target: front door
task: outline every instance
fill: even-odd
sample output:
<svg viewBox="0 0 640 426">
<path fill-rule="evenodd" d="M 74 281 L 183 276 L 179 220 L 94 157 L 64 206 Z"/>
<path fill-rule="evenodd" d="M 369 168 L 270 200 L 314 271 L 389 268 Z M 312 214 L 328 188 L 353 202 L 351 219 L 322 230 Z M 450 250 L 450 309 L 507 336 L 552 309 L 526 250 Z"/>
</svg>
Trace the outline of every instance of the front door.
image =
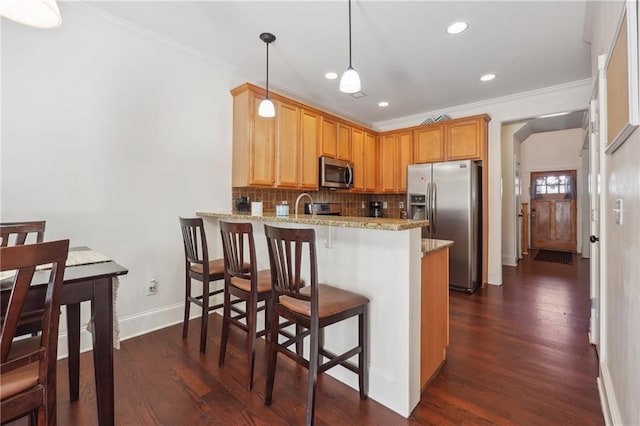
<svg viewBox="0 0 640 426">
<path fill-rule="evenodd" d="M 576 170 L 563 171 L 531 172 L 531 208 L 532 244 L 533 248 L 575 252 L 576 248 Z"/>
</svg>

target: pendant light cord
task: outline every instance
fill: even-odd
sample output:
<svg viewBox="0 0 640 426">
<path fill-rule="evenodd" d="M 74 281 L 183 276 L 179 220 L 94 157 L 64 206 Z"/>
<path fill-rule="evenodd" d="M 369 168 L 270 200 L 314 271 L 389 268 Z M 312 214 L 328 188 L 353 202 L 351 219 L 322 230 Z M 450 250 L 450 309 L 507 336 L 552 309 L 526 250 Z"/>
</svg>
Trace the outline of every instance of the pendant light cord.
<svg viewBox="0 0 640 426">
<path fill-rule="evenodd" d="M 352 52 L 351 43 L 352 43 L 351 38 L 352 38 L 351 33 L 351 0 L 348 1 L 349 29 L 349 68 L 352 68 L 352 55 L 351 50 Z"/>
<path fill-rule="evenodd" d="M 271 43 L 266 43 L 267 47 L 266 62 L 266 99 L 269 99 L 269 52 L 269 44 Z"/>
</svg>

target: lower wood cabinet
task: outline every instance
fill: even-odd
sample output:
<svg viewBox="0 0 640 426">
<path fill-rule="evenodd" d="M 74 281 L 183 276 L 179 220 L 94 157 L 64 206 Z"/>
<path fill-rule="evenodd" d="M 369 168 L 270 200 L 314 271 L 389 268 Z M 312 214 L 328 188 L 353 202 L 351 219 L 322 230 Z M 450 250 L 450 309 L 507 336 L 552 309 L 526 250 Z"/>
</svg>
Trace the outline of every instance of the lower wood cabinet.
<svg viewBox="0 0 640 426">
<path fill-rule="evenodd" d="M 446 359 L 446 349 L 449 343 L 449 248 L 445 248 L 423 255 L 420 274 L 422 278 L 421 289 L 421 361 L 420 384 L 422 390 L 437 373 Z"/>
</svg>

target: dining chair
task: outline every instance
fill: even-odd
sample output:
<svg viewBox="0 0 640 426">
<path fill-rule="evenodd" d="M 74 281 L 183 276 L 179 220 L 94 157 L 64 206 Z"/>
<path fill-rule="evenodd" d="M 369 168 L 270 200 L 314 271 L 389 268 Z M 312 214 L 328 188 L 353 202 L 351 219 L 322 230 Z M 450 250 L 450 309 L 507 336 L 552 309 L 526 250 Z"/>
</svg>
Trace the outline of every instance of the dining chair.
<svg viewBox="0 0 640 426">
<path fill-rule="evenodd" d="M 6 222 L 0 223 L 0 247 L 4 247 L 12 245 L 21 245 L 25 244 L 29 235 L 35 234 L 36 242 L 39 243 L 43 242 L 46 223 L 46 221 L 24 221 L 22 222 Z"/>
<path fill-rule="evenodd" d="M 189 325 L 190 307 L 192 303 L 202 308 L 200 346 L 200 352 L 205 353 L 207 336 L 208 314 L 223 307 L 223 303 L 218 303 L 210 306 L 210 298 L 224 292 L 223 279 L 224 281 L 224 258 L 209 260 L 208 247 L 202 218 L 179 218 L 183 238 L 185 258 L 185 306 L 183 326 L 183 338 L 187 338 Z M 203 284 L 202 294 L 197 296 L 192 295 L 192 279 L 199 281 Z M 218 286 L 212 288 L 212 282 L 221 281 Z"/>
<path fill-rule="evenodd" d="M 255 359 L 256 339 L 267 334 L 269 326 L 269 315 L 271 299 L 271 275 L 270 270 L 258 270 L 257 265 L 252 223 L 235 223 L 220 221 L 220 228 L 224 256 L 225 282 L 223 317 L 219 358 L 219 367 L 224 365 L 230 325 L 234 325 L 247 332 L 247 388 L 251 390 L 253 383 L 253 378 Z M 257 331 L 257 320 L 258 312 L 265 310 L 265 323 L 261 331 Z M 245 310 L 234 309 L 234 304 L 240 301 L 244 302 Z"/>
<path fill-rule="evenodd" d="M 2 272 L 15 270 L 12 289 L 6 306 L 1 306 L 4 313 L 0 335 L 0 421 L 4 423 L 30 414 L 32 422 L 41 425 L 56 425 L 56 374 L 58 330 L 63 279 L 69 244 L 69 240 L 58 241 L 0 248 L 0 268 Z M 41 334 L 26 339 L 14 340 L 19 323 L 25 317 L 40 317 Z M 51 264 L 50 271 L 39 271 L 38 275 L 49 276 L 45 285 L 30 287 L 37 265 Z"/>
<path fill-rule="evenodd" d="M 277 356 L 280 352 L 308 369 L 308 382 L 306 424 L 311 425 L 314 421 L 314 414 L 317 376 L 333 366 L 340 365 L 357 374 L 359 378 L 359 392 L 361 400 L 367 398 L 368 375 L 367 358 L 367 341 L 366 336 L 368 299 L 364 296 L 318 282 L 315 243 L 315 231 L 311 229 L 293 229 L 281 228 L 265 225 L 271 272 L 272 290 L 272 299 L 270 329 L 270 341 L 267 352 L 267 373 L 265 397 L 265 405 L 270 405 L 272 401 Z M 358 342 L 356 346 L 341 354 L 334 354 L 325 348 L 322 333 L 325 327 L 354 316 L 358 316 Z M 279 317 L 283 317 L 304 329 L 297 336 L 280 342 L 278 338 L 280 326 Z M 292 351 L 289 347 L 308 337 L 309 339 L 309 359 L 307 360 L 297 351 Z M 311 281 L 309 286 L 301 286 L 305 272 Z M 358 354 L 358 365 L 353 364 L 349 359 Z M 325 356 L 327 361 L 323 362 Z"/>
</svg>

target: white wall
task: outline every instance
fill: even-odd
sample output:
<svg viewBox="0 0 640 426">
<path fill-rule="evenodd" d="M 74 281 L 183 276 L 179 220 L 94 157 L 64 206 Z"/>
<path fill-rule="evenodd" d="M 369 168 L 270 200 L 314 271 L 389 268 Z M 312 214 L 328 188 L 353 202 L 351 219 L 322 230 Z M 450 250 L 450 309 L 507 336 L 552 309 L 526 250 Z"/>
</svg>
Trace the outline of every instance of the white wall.
<svg viewBox="0 0 640 426">
<path fill-rule="evenodd" d="M 228 67 L 213 60 L 189 53 L 179 47 L 155 40 L 153 36 L 93 14 L 86 6 L 63 2 L 60 6 L 65 23 L 56 30 L 40 30 L 2 20 L 2 103 L 1 220 L 47 219 L 46 240 L 70 238 L 72 246 L 88 246 L 111 257 L 129 269 L 129 275 L 122 277 L 118 304 L 123 338 L 181 321 L 184 293 L 183 250 L 177 216 L 193 216 L 196 210 L 226 210 L 230 208 L 232 98 L 229 91 L 235 83 Z M 159 290 L 156 296 L 145 296 L 145 284 L 152 276 L 159 281 Z M 65 324 L 61 321 L 61 352 L 65 352 Z M 83 348 L 91 346 L 83 332 Z M 87 320 L 87 306 L 83 306 L 83 321 Z"/>
<path fill-rule="evenodd" d="M 517 265 L 518 258 L 516 245 L 517 237 L 517 233 L 522 231 L 517 226 L 519 222 L 517 219 L 520 206 L 516 204 L 516 186 L 514 178 L 515 174 L 515 165 L 516 157 L 520 159 L 519 141 L 514 140 L 514 134 L 527 123 L 522 123 L 503 124 L 501 137 L 502 149 L 502 256 L 502 264 L 513 266 Z"/>
<path fill-rule="evenodd" d="M 374 123 L 374 127 L 380 131 L 396 129 L 420 124 L 425 117 L 440 114 L 446 114 L 454 118 L 486 113 L 491 117 L 488 128 L 489 198 L 489 227 L 488 280 L 490 284 L 502 285 L 502 232 L 501 165 L 501 132 L 502 124 L 556 112 L 582 110 L 588 107 L 591 90 L 591 82 L 586 80 L 573 83 L 481 102 L 435 111 L 430 111 L 420 114 L 395 120 Z"/>
<path fill-rule="evenodd" d="M 601 337 L 600 358 L 601 390 L 604 394 L 605 413 L 610 412 L 609 423 L 624 425 L 640 424 L 640 332 L 638 326 L 640 322 L 640 232 L 640 155 L 640 131 L 636 130 L 619 149 L 605 159 L 605 171 L 602 184 L 606 206 L 601 212 L 601 248 L 606 276 L 601 281 Z M 596 59 L 598 55 L 608 53 L 622 8 L 622 2 L 588 2 L 587 16 L 592 18 L 585 32 L 592 43 L 593 72 L 597 70 Z M 624 219 L 622 225 L 615 224 L 612 210 L 616 199 L 624 200 Z"/>
<path fill-rule="evenodd" d="M 521 162 L 522 178 L 522 202 L 530 203 L 530 172 L 543 171 L 568 170 L 576 170 L 577 198 L 576 204 L 577 208 L 576 251 L 580 253 L 582 246 L 582 205 L 581 201 L 585 190 L 582 184 L 582 159 L 580 155 L 586 130 L 580 129 L 565 130 L 533 134 L 521 143 L 521 152 L 522 158 Z"/>
</svg>

